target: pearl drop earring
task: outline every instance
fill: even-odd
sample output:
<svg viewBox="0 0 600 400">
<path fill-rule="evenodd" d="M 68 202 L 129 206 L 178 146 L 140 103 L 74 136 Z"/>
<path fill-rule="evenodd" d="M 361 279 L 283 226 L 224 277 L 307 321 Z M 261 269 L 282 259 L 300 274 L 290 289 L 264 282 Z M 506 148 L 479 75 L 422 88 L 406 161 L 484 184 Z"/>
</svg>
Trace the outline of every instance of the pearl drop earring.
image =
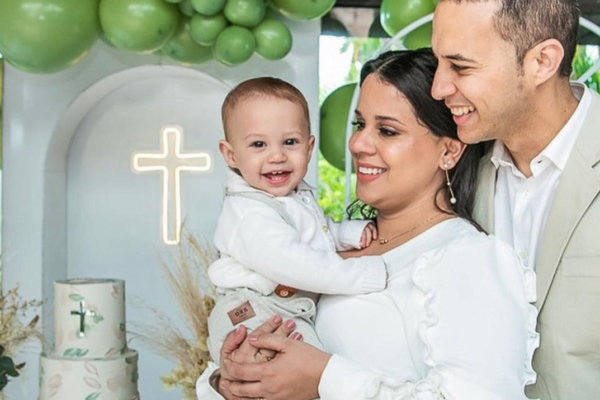
<svg viewBox="0 0 600 400">
<path fill-rule="evenodd" d="M 447 161 L 445 161 L 443 165 L 443 168 L 445 172 L 446 176 L 447 184 L 450 195 L 450 203 L 454 205 L 457 201 L 452 188 L 451 183 L 449 176 L 448 170 L 451 166 L 451 162 Z"/>
</svg>

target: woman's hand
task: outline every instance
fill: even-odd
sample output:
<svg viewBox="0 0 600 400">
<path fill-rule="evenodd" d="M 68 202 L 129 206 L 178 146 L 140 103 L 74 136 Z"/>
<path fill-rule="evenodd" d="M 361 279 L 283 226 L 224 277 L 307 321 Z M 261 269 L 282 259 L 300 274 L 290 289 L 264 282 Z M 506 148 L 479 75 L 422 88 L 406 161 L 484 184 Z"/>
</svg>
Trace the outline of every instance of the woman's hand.
<svg viewBox="0 0 600 400">
<path fill-rule="evenodd" d="M 228 334 L 222 346 L 220 356 L 220 367 L 222 379 L 234 379 L 226 373 L 223 362 L 226 358 L 239 363 L 256 363 L 269 361 L 276 356 L 276 352 L 268 349 L 258 349 L 251 344 L 247 338 L 247 329 L 241 325 L 237 328 Z M 254 334 L 260 335 L 270 333 L 285 337 L 289 336 L 294 339 L 298 340 L 302 340 L 301 334 L 297 333 L 292 333 L 296 327 L 294 320 L 287 320 L 284 324 L 280 316 L 274 316 L 254 330 Z"/>
<path fill-rule="evenodd" d="M 222 379 L 220 383 L 220 391 L 229 395 L 228 399 L 234 400 L 258 399 L 263 398 L 267 400 L 309 400 L 318 397 L 318 385 L 323 371 L 331 356 L 303 342 L 271 334 L 260 334 L 254 331 L 249 338 L 249 342 L 258 349 L 268 349 L 276 352 L 277 356 L 269 362 L 249 364 L 243 364 L 229 358 L 223 360 L 223 369 L 234 381 L 227 379 Z"/>
</svg>

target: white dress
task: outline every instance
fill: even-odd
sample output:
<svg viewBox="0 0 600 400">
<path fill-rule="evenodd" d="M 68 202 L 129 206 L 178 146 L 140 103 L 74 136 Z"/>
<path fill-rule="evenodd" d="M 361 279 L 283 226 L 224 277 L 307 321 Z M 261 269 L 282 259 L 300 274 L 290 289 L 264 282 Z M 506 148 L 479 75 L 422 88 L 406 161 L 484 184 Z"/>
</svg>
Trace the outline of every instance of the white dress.
<svg viewBox="0 0 600 400">
<path fill-rule="evenodd" d="M 535 331 L 537 311 L 531 302 L 535 301 L 535 273 L 521 265 L 513 250 L 496 238 L 479 232 L 466 221 L 456 218 L 440 223 L 414 239 L 384 254 L 389 274 L 388 286 L 384 291 L 362 295 L 323 295 L 318 305 L 316 329 L 321 341 L 332 356 L 323 373 L 318 387 L 321 400 L 358 400 L 363 399 L 396 400 L 525 400 L 524 386 L 533 383 L 536 377 L 531 365 L 533 354 L 539 343 L 539 336 Z M 212 362 L 197 383 L 198 399 L 223 399 L 208 385 L 208 378 L 217 367 Z"/>
<path fill-rule="evenodd" d="M 321 400 L 346 399 L 394 399 L 517 400 L 526 399 L 523 386 L 535 382 L 535 374 L 531 366 L 533 353 L 539 344 L 539 336 L 535 331 L 537 312 L 531 302 L 535 301 L 535 275 L 533 271 L 522 267 L 513 250 L 494 237 L 480 233 L 466 221 L 456 218 L 440 223 L 414 239 L 383 255 L 390 274 L 387 288 L 383 292 L 349 296 L 336 295 L 322 296 L 318 306 L 316 329 L 321 342 L 333 356 L 326 367 L 319 385 Z"/>
</svg>

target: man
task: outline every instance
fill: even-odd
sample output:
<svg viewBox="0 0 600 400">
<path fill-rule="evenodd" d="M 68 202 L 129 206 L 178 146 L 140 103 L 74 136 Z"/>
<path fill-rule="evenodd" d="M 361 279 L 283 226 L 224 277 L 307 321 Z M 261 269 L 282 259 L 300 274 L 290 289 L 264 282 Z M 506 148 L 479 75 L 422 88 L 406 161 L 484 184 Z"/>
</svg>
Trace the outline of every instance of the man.
<svg viewBox="0 0 600 400">
<path fill-rule="evenodd" d="M 600 240 L 600 97 L 582 85 L 569 82 L 578 29 L 579 6 L 576 0 L 439 0 L 433 23 L 433 50 L 440 61 L 431 94 L 438 99 L 443 99 L 454 115 L 460 139 L 468 143 L 495 140 L 483 159 L 475 215 L 482 226 L 514 247 L 524 264 L 537 270 L 538 331 L 541 335 L 541 344 L 534 357 L 534 368 L 538 374 L 537 383 L 527 388 L 528 397 L 546 400 L 583 400 L 600 399 Z"/>
</svg>

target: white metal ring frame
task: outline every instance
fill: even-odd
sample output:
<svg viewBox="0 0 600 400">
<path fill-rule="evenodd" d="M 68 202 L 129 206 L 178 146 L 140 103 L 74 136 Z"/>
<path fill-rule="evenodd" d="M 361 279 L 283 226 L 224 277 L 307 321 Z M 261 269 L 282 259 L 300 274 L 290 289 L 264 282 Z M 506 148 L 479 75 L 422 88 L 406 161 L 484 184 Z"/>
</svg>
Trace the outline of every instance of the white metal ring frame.
<svg viewBox="0 0 600 400">
<path fill-rule="evenodd" d="M 353 94 L 353 95 L 348 115 L 346 127 L 345 166 L 345 208 L 350 204 L 352 161 L 348 145 L 348 143 L 353 131 L 353 127 L 352 123 L 354 119 L 353 111 L 356 107 L 360 90 L 358 83 Z M 432 21 L 433 17 L 433 12 L 411 23 L 397 33 L 383 46 L 376 53 L 373 58 L 377 58 L 381 54 L 389 50 L 395 45 L 401 49 L 407 49 L 400 40 L 414 30 Z M 579 21 L 580 25 L 587 29 L 599 37 L 600 37 L 600 27 L 587 19 L 581 17 Z M 600 59 L 576 80 L 582 83 L 589 79 L 595 72 L 600 70 Z"/>
</svg>

